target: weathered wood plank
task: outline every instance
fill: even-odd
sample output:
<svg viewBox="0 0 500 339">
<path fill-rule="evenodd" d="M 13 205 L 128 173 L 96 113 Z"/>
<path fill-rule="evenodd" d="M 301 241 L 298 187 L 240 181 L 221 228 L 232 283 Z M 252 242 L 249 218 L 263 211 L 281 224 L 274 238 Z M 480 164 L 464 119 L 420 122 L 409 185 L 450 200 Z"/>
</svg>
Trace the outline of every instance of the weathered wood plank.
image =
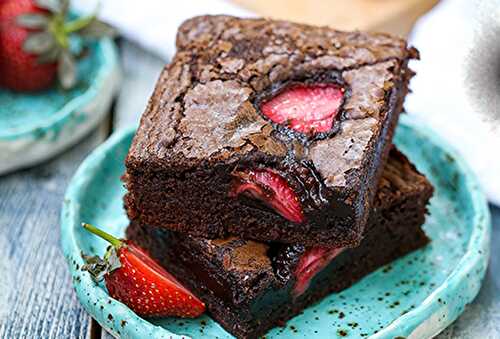
<svg viewBox="0 0 500 339">
<path fill-rule="evenodd" d="M 0 334 L 0 338 L 88 338 L 90 318 L 80 305 L 72 288 L 69 272 L 60 248 L 59 223 L 60 210 L 66 186 L 78 165 L 91 150 L 106 138 L 108 132 L 102 129 L 89 135 L 84 142 L 45 164 L 31 169 L 0 177 Z"/>
</svg>

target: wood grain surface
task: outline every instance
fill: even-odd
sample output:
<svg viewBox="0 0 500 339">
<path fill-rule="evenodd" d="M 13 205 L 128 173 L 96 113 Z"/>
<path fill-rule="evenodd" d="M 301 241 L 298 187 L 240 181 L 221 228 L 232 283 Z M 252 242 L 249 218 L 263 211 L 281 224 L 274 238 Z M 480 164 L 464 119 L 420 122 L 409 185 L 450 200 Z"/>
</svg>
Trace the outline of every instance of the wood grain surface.
<svg viewBox="0 0 500 339">
<path fill-rule="evenodd" d="M 0 177 L 0 338 L 10 339 L 23 338 L 87 338 L 90 330 L 90 317 L 80 305 L 73 290 L 70 275 L 59 244 L 60 211 L 66 186 L 77 167 L 87 154 L 107 137 L 106 128 L 104 124 L 101 129 L 88 136 L 84 142 L 68 151 L 63 155 L 41 166 Z"/>
<path fill-rule="evenodd" d="M 263 16 L 277 18 L 318 25 L 326 25 L 343 30 L 352 30 L 356 29 L 363 30 L 388 32 L 399 35 L 406 36 L 410 30 L 417 18 L 432 8 L 439 0 L 271 0 L 231 0 L 234 2 Z"/>
</svg>

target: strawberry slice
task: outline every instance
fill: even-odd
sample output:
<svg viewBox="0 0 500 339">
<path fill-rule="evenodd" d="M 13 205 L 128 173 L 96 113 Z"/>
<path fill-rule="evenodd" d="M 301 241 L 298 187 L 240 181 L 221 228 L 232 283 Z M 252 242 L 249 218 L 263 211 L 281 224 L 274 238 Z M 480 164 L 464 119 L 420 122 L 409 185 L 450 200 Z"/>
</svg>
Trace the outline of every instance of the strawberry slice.
<svg viewBox="0 0 500 339">
<path fill-rule="evenodd" d="M 278 174 L 270 169 L 254 169 L 235 173 L 238 179 L 228 194 L 232 197 L 236 197 L 241 194 L 243 194 L 251 198 L 261 201 L 269 207 L 288 220 L 296 223 L 300 223 L 304 221 L 304 217 L 299 199 L 296 194 L 289 186 L 286 180 Z"/>
<path fill-rule="evenodd" d="M 307 250 L 301 257 L 295 271 L 296 282 L 292 294 L 296 297 L 302 295 L 308 288 L 312 279 L 321 271 L 337 256 L 345 249 L 343 248 L 314 247 Z"/>
<path fill-rule="evenodd" d="M 120 240 L 89 224 L 83 224 L 84 228 L 106 240 L 112 245 L 106 254 L 104 260 L 98 257 L 85 257 L 87 263 L 83 268 L 91 273 L 94 279 L 99 280 L 103 277 L 110 296 L 122 302 L 139 315 L 146 317 L 166 317 L 170 316 L 192 318 L 200 316 L 205 310 L 205 306 L 201 301 L 182 285 L 168 272 L 151 258 L 143 249 L 129 241 Z"/>
<path fill-rule="evenodd" d="M 271 99 L 265 102 L 261 106 L 262 113 L 274 122 L 280 124 L 287 124 L 289 128 L 305 134 L 314 134 L 328 131 L 332 128 L 334 119 L 338 112 L 341 105 L 344 94 L 344 89 L 334 84 L 317 84 L 313 85 L 299 85 L 288 88 Z"/>
</svg>

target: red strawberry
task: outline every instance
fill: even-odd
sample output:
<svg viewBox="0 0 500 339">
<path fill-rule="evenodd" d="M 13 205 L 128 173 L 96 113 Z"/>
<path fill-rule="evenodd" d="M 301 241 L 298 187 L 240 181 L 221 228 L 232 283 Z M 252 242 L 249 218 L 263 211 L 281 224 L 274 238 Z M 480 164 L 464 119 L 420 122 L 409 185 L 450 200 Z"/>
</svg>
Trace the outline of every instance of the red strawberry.
<svg viewBox="0 0 500 339">
<path fill-rule="evenodd" d="M 293 294 L 296 298 L 305 292 L 314 276 L 322 270 L 338 255 L 342 252 L 344 248 L 313 247 L 309 249 L 301 256 L 295 272 L 296 282 L 293 290 Z"/>
<path fill-rule="evenodd" d="M 261 201 L 285 218 L 293 222 L 300 223 L 304 221 L 304 217 L 299 199 L 294 191 L 290 187 L 285 179 L 275 172 L 270 169 L 255 169 L 234 173 L 237 178 L 232 189 L 229 193 L 231 197 L 236 197 L 240 194 L 244 194 L 250 197 Z"/>
<path fill-rule="evenodd" d="M 34 54 L 29 54 L 23 51 L 23 45 L 32 30 L 24 28 L 18 25 L 16 19 L 19 14 L 29 13 L 36 14 L 45 15 L 47 12 L 35 6 L 31 0 L 21 0 L 19 1 L 4 1 L 0 8 L 0 46 L 2 46 L 0 53 L 0 72 L 2 85 L 15 90 L 24 91 L 31 91 L 45 88 L 51 85 L 54 80 L 57 68 L 55 62 L 47 63 L 42 65 L 37 63 L 37 56 Z"/>
<path fill-rule="evenodd" d="M 205 312 L 205 305 L 201 301 L 182 285 L 168 272 L 158 264 L 142 249 L 131 242 L 118 239 L 88 224 L 83 224 L 84 228 L 108 241 L 112 245 L 105 256 L 105 260 L 98 257 L 85 257 L 87 264 L 82 268 L 89 271 L 96 280 L 103 277 L 110 296 L 124 303 L 139 315 L 147 317 L 165 317 L 170 316 L 194 318 Z"/>
<path fill-rule="evenodd" d="M 99 22 L 92 16 L 67 22 L 69 4 L 68 0 L 4 0 L 0 5 L 0 81 L 2 86 L 19 91 L 36 91 L 48 88 L 52 85 L 57 74 L 63 88 L 71 88 L 76 82 L 76 68 L 73 55 L 70 50 L 69 36 L 73 34 L 79 34 L 83 36 L 97 36 L 108 35 L 112 33 L 109 27 Z"/>
<path fill-rule="evenodd" d="M 262 113 L 274 122 L 280 124 L 286 124 L 292 129 L 305 134 L 314 134 L 329 131 L 332 127 L 334 119 L 338 112 L 341 105 L 344 94 L 344 89 L 334 84 L 318 84 L 314 85 L 299 85 L 288 88 L 271 99 L 265 102 L 261 106 Z"/>
</svg>

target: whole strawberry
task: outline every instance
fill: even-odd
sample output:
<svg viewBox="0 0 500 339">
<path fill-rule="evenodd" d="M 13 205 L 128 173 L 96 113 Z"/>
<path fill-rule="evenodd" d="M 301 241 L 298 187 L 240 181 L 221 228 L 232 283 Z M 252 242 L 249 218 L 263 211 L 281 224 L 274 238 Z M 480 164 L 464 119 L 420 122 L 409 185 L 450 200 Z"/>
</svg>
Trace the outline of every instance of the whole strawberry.
<svg viewBox="0 0 500 339">
<path fill-rule="evenodd" d="M 87 262 L 82 269 L 90 272 L 95 280 L 99 282 L 103 277 L 110 296 L 122 302 L 139 315 L 146 317 L 164 317 L 171 316 L 193 318 L 200 316 L 205 310 L 205 305 L 195 296 L 178 282 L 174 277 L 158 264 L 143 250 L 131 242 L 118 239 L 89 224 L 83 224 L 84 228 L 106 240 L 111 244 L 104 258 L 94 257 L 84 257 Z"/>
<path fill-rule="evenodd" d="M 70 35 L 75 34 L 93 37 L 112 34 L 112 30 L 107 26 L 97 21 L 94 16 L 77 19 L 70 21 L 68 18 L 69 0 L 2 0 L 0 4 L 0 85 L 16 91 L 36 91 L 46 89 L 53 85 L 57 76 L 63 88 L 68 89 L 74 86 L 77 81 L 75 59 L 70 50 Z"/>
</svg>

